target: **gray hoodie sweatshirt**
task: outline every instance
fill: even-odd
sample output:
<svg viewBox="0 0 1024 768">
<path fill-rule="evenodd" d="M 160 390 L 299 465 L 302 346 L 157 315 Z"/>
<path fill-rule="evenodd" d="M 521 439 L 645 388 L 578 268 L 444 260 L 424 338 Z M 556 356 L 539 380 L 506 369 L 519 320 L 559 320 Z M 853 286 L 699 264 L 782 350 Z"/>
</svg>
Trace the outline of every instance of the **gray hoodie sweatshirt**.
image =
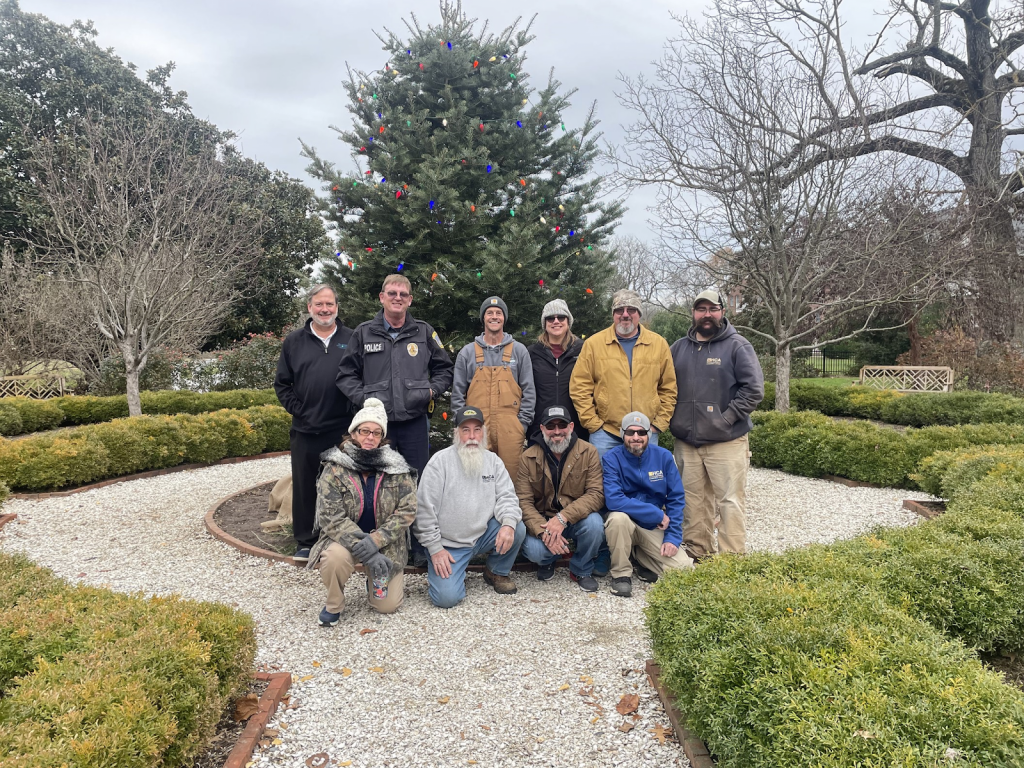
<svg viewBox="0 0 1024 768">
<path fill-rule="evenodd" d="M 453 445 L 436 453 L 428 462 L 420 479 L 417 491 L 417 510 L 413 528 L 415 535 L 432 556 L 445 548 L 471 548 L 485 531 L 489 521 L 493 517 L 503 525 L 515 527 L 522 517 L 513 483 L 503 463 L 494 453 L 482 448 L 484 457 L 481 475 L 477 477 L 468 477 Z"/>
<path fill-rule="evenodd" d="M 509 366 L 515 380 L 522 390 L 522 394 L 518 418 L 526 429 L 532 424 L 536 402 L 536 393 L 533 375 L 532 359 L 526 347 L 506 332 L 500 344 L 493 346 L 487 345 L 482 335 L 477 336 L 474 342 L 466 345 L 459 352 L 455 363 L 454 378 L 452 388 L 451 403 L 453 410 L 465 406 L 468 389 L 476 371 L 476 346 L 480 345 L 484 350 L 484 366 L 491 367 L 501 366 L 505 345 L 513 344 L 513 350 Z"/>
</svg>

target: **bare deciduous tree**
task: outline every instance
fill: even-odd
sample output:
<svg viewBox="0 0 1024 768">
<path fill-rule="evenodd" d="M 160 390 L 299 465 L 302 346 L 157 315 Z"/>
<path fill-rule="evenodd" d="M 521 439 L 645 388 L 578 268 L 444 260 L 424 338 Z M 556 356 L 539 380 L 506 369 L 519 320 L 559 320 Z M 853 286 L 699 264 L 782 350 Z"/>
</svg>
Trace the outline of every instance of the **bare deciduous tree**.
<svg viewBox="0 0 1024 768">
<path fill-rule="evenodd" d="M 237 278 L 260 254 L 255 216 L 234 201 L 235 194 L 211 144 L 188 135 L 181 125 L 156 116 L 144 126 L 129 127 L 114 120 L 87 120 L 76 137 L 56 142 L 45 140 L 36 143 L 30 156 L 35 191 L 52 216 L 33 242 L 38 268 L 71 288 L 73 297 L 108 344 L 122 354 L 125 363 L 129 414 L 140 415 L 139 376 L 151 351 L 160 346 L 191 349 L 217 330 L 234 301 L 240 298 Z"/>
<path fill-rule="evenodd" d="M 748 303 L 764 305 L 773 320 L 771 333 L 745 326 L 744 330 L 769 338 L 776 348 L 776 407 L 788 410 L 790 352 L 815 347 L 873 329 L 879 306 L 922 301 L 945 288 L 948 277 L 938 263 L 916 273 L 894 261 L 888 246 L 897 235 L 906 236 L 901 226 L 878 226 L 885 218 L 885 192 L 901 184 L 898 165 L 850 156 L 824 163 L 806 163 L 808 153 L 829 150 L 838 158 L 844 154 L 843 133 L 821 135 L 812 149 L 805 139 L 817 131 L 820 115 L 845 108 L 854 95 L 808 75 L 775 41 L 767 41 L 722 14 L 710 16 L 705 24 L 681 20 L 682 36 L 670 43 L 654 82 L 624 79 L 623 102 L 639 115 L 629 134 L 630 153 L 612 150 L 619 174 L 629 185 L 660 184 L 659 210 L 663 237 L 674 244 L 688 267 L 702 269 L 719 288 L 740 286 Z M 825 329 L 857 313 L 866 317 L 861 326 L 836 338 L 821 337 Z M 829 73 L 829 61 L 810 62 L 811 67 Z M 813 46 L 805 55 L 819 55 Z"/>
</svg>

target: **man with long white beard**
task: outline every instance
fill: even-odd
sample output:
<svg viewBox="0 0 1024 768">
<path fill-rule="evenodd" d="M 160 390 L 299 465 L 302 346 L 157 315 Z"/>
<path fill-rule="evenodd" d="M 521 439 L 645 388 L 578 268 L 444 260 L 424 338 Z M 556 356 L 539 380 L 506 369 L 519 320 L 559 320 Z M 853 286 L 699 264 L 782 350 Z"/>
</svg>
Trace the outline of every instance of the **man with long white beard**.
<svg viewBox="0 0 1024 768">
<path fill-rule="evenodd" d="M 483 415 L 480 409 L 467 405 L 454 412 L 454 445 L 437 452 L 427 463 L 417 489 L 417 511 L 413 531 L 428 553 L 428 595 L 436 607 L 452 608 L 466 597 L 465 576 L 470 560 L 476 555 L 488 555 L 483 578 L 498 594 L 516 594 L 517 587 L 509 575 L 525 536 L 525 530 L 513 483 L 504 465 L 496 454 L 486 449 L 487 441 Z"/>
</svg>

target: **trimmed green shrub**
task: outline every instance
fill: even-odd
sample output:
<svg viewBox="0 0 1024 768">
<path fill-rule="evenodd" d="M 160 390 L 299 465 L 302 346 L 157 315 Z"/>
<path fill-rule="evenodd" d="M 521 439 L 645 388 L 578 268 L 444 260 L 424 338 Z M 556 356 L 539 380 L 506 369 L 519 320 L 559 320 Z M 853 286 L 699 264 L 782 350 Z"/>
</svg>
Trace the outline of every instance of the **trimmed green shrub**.
<svg viewBox="0 0 1024 768">
<path fill-rule="evenodd" d="M 187 763 L 206 747 L 226 701 L 246 683 L 255 653 L 255 633 L 252 618 L 223 606 L 166 598 L 145 599 L 94 588 L 68 586 L 23 560 L 0 555 L 0 574 L 15 574 L 13 589 L 5 583 L 0 603 L 0 646 L 9 652 L 0 661 L 0 763 L 13 766 L 108 765 L 145 768 Z"/>
<path fill-rule="evenodd" d="M 129 416 L 126 395 L 108 397 L 86 396 L 68 396 L 41 401 L 24 398 L 0 398 L 0 435 L 14 435 L 50 429 L 60 426 L 72 426 L 107 422 Z M 150 414 L 205 413 L 225 409 L 242 409 L 265 405 L 280 405 L 273 389 L 260 390 L 236 390 L 220 392 L 200 393 L 181 390 L 144 391 L 140 394 L 143 413 Z"/>
<path fill-rule="evenodd" d="M 989 475 L 1009 472 L 1024 473 L 1024 446 L 1010 445 L 986 445 L 959 449 L 954 451 L 941 451 L 925 458 L 913 478 L 922 489 L 933 495 L 950 499 L 958 489 L 962 489 Z"/>
<path fill-rule="evenodd" d="M 258 454 L 265 450 L 287 450 L 291 417 L 279 406 L 268 405 L 244 410 L 224 410 L 201 415 L 145 416 L 117 420 L 103 424 L 85 426 L 57 434 L 13 440 L 0 439 L 0 480 L 15 490 L 40 491 L 84 484 L 96 480 L 187 463 L 208 463 L 230 456 L 246 456 Z"/>
<path fill-rule="evenodd" d="M 10 490 L 8 486 L 4 483 L 0 481 L 0 510 L 8 498 L 10 494 Z"/>
<path fill-rule="evenodd" d="M 21 434 L 24 430 L 23 420 L 17 407 L 9 403 L 4 400 L 0 400 L 0 435 L 8 436 Z"/>
<path fill-rule="evenodd" d="M 60 425 L 63 419 L 63 413 L 53 400 L 36 400 L 24 397 L 10 397 L 2 399 L 4 403 L 15 407 L 18 411 L 22 421 L 22 428 L 24 432 L 35 432 L 53 429 Z"/>
<path fill-rule="evenodd" d="M 958 765 L 992 768 L 1018 766 L 1024 743 L 1024 695 L 1002 683 L 998 674 L 987 671 L 967 648 L 890 605 L 868 575 L 865 582 L 850 581 L 850 563 L 814 547 L 811 558 L 804 554 L 799 578 L 791 577 L 791 556 L 722 557 L 691 571 L 669 571 L 647 595 L 646 616 L 665 684 L 677 697 L 689 723 L 725 768 L 800 765 L 842 768 L 858 766 L 932 766 L 945 764 L 952 749 Z"/>
</svg>

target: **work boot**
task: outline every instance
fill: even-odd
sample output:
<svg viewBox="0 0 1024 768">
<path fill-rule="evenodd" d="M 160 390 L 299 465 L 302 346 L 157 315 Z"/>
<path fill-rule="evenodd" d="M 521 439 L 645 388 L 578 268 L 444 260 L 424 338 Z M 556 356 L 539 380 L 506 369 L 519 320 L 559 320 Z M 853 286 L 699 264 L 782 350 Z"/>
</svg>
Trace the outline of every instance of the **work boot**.
<svg viewBox="0 0 1024 768">
<path fill-rule="evenodd" d="M 632 591 L 632 582 L 630 577 L 618 577 L 612 579 L 611 590 L 612 594 L 623 597 L 631 597 Z"/>
<path fill-rule="evenodd" d="M 554 575 L 556 567 L 555 562 L 552 562 L 538 567 L 537 575 L 537 579 L 541 581 L 548 581 L 552 579 Z"/>
<path fill-rule="evenodd" d="M 583 591 L 588 593 L 598 591 L 599 586 L 597 581 L 591 576 L 579 576 L 570 572 L 570 579 L 578 584 Z"/>
<path fill-rule="evenodd" d="M 483 574 L 484 581 L 493 587 L 494 591 L 499 594 L 516 594 L 517 590 L 516 584 L 510 576 L 494 574 L 489 569 L 485 567 Z"/>
<path fill-rule="evenodd" d="M 657 573 L 650 569 L 640 564 L 636 558 L 631 556 L 630 558 L 630 562 L 637 576 L 643 581 L 650 583 L 656 583 L 659 577 Z"/>
</svg>

